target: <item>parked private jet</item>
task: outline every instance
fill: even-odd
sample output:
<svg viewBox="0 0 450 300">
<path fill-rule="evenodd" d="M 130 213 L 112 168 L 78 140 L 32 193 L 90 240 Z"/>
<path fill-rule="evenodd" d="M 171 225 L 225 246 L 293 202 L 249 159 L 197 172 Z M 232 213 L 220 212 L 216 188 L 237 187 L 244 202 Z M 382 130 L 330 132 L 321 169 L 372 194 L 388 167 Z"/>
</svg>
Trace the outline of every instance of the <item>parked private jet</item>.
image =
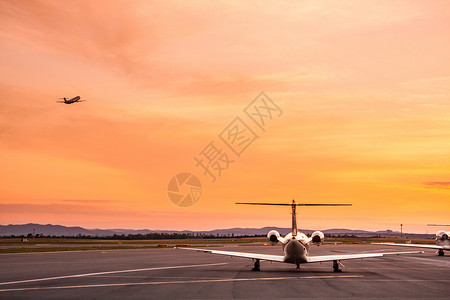
<svg viewBox="0 0 450 300">
<path fill-rule="evenodd" d="M 424 253 L 421 251 L 401 252 L 379 253 L 346 254 L 317 256 L 309 256 L 309 245 L 313 244 L 318 246 L 322 244 L 324 240 L 324 234 L 320 231 L 316 231 L 309 237 L 298 231 L 296 219 L 296 206 L 351 206 L 351 204 L 316 204 L 296 203 L 293 199 L 291 203 L 237 203 L 235 204 L 258 205 L 292 206 L 292 232 L 286 235 L 284 238 L 280 236 L 279 232 L 275 230 L 271 230 L 267 235 L 269 242 L 273 245 L 278 243 L 282 243 L 284 255 L 276 255 L 260 254 L 239 252 L 216 250 L 189 248 L 181 248 L 175 247 L 175 249 L 192 250 L 206 253 L 231 256 L 252 259 L 254 263 L 252 271 L 260 271 L 260 261 L 269 261 L 295 264 L 299 268 L 300 264 L 331 261 L 329 262 L 333 262 L 333 272 L 342 272 L 338 265 L 342 265 L 339 261 L 344 260 L 370 258 L 382 257 L 388 255 L 411 254 Z"/>
<path fill-rule="evenodd" d="M 59 103 L 70 104 L 78 102 L 83 102 L 87 100 L 82 100 L 81 101 L 80 96 L 77 96 L 71 99 L 67 99 L 66 97 L 62 98 L 59 98 L 64 100 L 62 101 L 56 101 Z"/>
<path fill-rule="evenodd" d="M 449 251 L 450 251 L 450 242 L 449 235 L 450 237 L 450 232 L 446 232 L 442 230 L 439 230 L 436 234 L 436 245 L 418 244 L 408 244 L 386 243 L 372 243 L 374 244 L 390 246 L 413 247 L 413 248 L 436 249 L 439 256 L 444 256 L 444 250 Z M 428 226 L 450 226 L 450 225 L 446 224 L 428 224 Z"/>
</svg>

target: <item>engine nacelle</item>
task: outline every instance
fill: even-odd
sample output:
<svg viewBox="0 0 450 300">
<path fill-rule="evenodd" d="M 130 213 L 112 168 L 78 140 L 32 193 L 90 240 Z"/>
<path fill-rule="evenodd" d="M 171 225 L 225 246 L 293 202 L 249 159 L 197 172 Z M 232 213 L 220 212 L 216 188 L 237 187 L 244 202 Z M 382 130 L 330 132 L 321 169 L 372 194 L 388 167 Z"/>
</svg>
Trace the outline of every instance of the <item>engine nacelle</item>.
<svg viewBox="0 0 450 300">
<path fill-rule="evenodd" d="M 269 241 L 270 244 L 271 242 L 271 245 L 276 245 L 279 241 L 280 236 L 279 232 L 275 230 L 271 230 L 267 235 L 267 237 Z"/>
<path fill-rule="evenodd" d="M 443 231 L 438 231 L 436 234 L 436 240 L 440 240 L 442 241 L 449 240 L 449 237 L 447 232 Z"/>
<path fill-rule="evenodd" d="M 324 234 L 320 231 L 314 231 L 311 236 L 311 240 L 312 244 L 319 246 L 324 242 Z"/>
</svg>

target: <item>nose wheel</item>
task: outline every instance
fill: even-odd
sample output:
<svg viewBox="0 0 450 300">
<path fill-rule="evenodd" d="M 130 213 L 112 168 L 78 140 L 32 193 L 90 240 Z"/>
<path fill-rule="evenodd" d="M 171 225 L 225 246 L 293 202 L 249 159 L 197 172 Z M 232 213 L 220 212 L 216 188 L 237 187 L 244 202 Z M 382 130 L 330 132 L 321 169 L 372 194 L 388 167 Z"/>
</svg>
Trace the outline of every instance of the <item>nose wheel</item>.
<svg viewBox="0 0 450 300">
<path fill-rule="evenodd" d="M 260 271 L 260 261 L 259 259 L 255 259 L 254 262 L 254 268 L 253 266 L 252 271 Z"/>
<path fill-rule="evenodd" d="M 440 249 L 439 248 L 438 255 L 439 256 L 444 256 L 444 250 Z"/>
</svg>

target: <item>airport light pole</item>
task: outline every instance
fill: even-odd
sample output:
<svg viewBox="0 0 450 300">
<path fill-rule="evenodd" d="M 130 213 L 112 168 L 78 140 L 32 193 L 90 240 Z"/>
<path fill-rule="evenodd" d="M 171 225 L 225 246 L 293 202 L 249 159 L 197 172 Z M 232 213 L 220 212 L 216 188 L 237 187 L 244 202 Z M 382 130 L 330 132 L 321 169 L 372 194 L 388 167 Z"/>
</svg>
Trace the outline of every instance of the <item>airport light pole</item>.
<svg viewBox="0 0 450 300">
<path fill-rule="evenodd" d="M 400 224 L 401 228 L 401 242 L 403 237 L 402 230 L 403 224 Z"/>
</svg>

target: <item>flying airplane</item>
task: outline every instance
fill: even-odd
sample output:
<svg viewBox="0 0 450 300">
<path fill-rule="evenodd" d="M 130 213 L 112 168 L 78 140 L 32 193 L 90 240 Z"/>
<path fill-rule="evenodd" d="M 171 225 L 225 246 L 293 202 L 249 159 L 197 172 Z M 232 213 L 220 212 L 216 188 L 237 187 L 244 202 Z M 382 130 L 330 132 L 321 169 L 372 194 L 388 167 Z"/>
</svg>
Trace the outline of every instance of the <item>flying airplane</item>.
<svg viewBox="0 0 450 300">
<path fill-rule="evenodd" d="M 58 103 L 71 104 L 77 102 L 83 102 L 87 100 L 80 100 L 80 96 L 77 96 L 71 99 L 67 99 L 66 97 L 62 98 L 59 98 L 64 100 L 62 101 L 57 101 Z"/>
<path fill-rule="evenodd" d="M 436 245 L 418 244 L 408 244 L 386 243 L 372 243 L 375 244 L 380 245 L 391 246 L 410 247 L 417 248 L 436 249 L 438 254 L 438 256 L 444 256 L 444 250 L 449 251 L 450 251 L 450 242 L 449 235 L 450 237 L 450 232 L 446 232 L 442 230 L 439 230 L 436 234 Z M 446 224 L 428 224 L 428 226 L 450 226 L 450 225 Z"/>
<path fill-rule="evenodd" d="M 312 233 L 311 237 L 307 237 L 304 233 L 299 232 L 297 228 L 296 215 L 296 206 L 351 206 L 351 204 L 324 204 L 296 203 L 293 199 L 291 203 L 237 203 L 235 204 L 258 205 L 291 206 L 292 210 L 292 231 L 283 238 L 278 231 L 274 230 L 269 231 L 267 235 L 269 242 L 274 245 L 280 242 L 282 245 L 284 255 L 275 255 L 248 253 L 217 250 L 190 248 L 181 248 L 175 247 L 175 249 L 192 250 L 206 253 L 231 256 L 252 259 L 254 263 L 253 271 L 260 271 L 260 261 L 269 261 L 295 264 L 300 269 L 300 264 L 331 261 L 329 262 L 333 262 L 333 272 L 339 272 L 343 271 L 339 267 L 341 259 L 342 260 L 382 257 L 386 255 L 411 254 L 423 253 L 422 251 L 406 252 L 376 253 L 345 254 L 318 256 L 309 256 L 309 245 L 313 244 L 318 246 L 322 244 L 324 240 L 324 234 L 320 231 L 316 231 Z"/>
</svg>

